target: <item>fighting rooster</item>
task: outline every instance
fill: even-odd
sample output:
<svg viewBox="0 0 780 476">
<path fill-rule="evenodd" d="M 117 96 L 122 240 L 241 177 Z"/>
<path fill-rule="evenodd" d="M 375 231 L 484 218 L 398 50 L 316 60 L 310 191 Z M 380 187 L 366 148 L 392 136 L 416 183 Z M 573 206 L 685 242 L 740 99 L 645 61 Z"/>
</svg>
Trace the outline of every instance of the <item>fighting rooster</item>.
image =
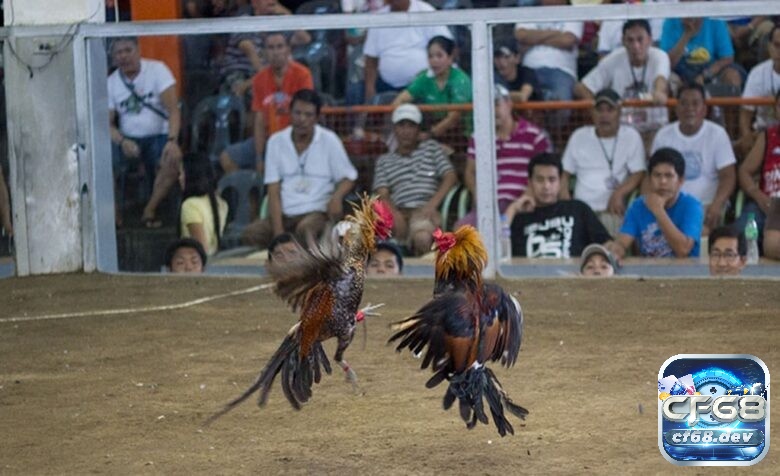
<svg viewBox="0 0 780 476">
<path fill-rule="evenodd" d="M 363 292 L 367 257 L 375 248 L 375 238 L 384 239 L 388 237 L 393 225 L 392 215 L 387 205 L 377 199 L 364 196 L 355 213 L 347 218 L 351 225 L 347 230 L 340 246 L 327 250 L 312 243 L 308 251 L 300 259 L 278 266 L 270 265 L 268 270 L 275 283 L 275 293 L 289 304 L 295 313 L 300 310 L 300 319 L 290 330 L 281 345 L 253 384 L 241 395 L 226 405 L 221 411 L 210 418 L 208 423 L 226 413 L 245 400 L 255 391 L 260 390 L 258 405 L 263 406 L 266 402 L 275 377 L 281 372 L 283 394 L 296 410 L 312 396 L 312 382 L 317 383 L 321 380 L 321 368 L 330 375 L 331 367 L 321 343 L 335 336 L 338 342 L 334 358 L 352 384 L 356 386 L 356 374 L 342 357 L 353 338 L 357 320 L 363 315 L 357 311 Z"/>
<path fill-rule="evenodd" d="M 477 231 L 474 227 L 466 225 L 451 233 L 443 233 L 438 229 L 434 234 L 436 257 L 434 298 L 420 309 L 416 314 L 391 326 L 396 332 L 388 342 L 400 341 L 397 351 L 407 348 L 422 358 L 421 369 L 432 365 L 434 374 L 425 385 L 431 389 L 446 379 L 450 383 L 443 400 L 444 410 L 449 409 L 457 397 L 461 415 L 470 430 L 478 421 L 487 424 L 488 420 L 483 404 L 485 398 L 500 436 L 515 432 L 504 414 L 504 408 L 523 420 L 528 414 L 528 410 L 513 403 L 502 388 L 494 373 L 483 364 L 488 361 L 501 361 L 502 365 L 510 368 L 516 362 L 522 337 L 523 319 L 519 304 L 497 285 L 483 283 L 482 272 L 487 260 L 487 254 Z"/>
</svg>

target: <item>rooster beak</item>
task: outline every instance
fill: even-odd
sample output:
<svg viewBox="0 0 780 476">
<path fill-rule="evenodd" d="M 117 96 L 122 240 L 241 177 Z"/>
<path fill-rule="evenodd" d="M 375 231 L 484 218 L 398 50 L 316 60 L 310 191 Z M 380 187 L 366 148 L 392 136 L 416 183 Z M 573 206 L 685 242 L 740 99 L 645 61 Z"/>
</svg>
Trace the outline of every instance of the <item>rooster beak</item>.
<svg viewBox="0 0 780 476">
<path fill-rule="evenodd" d="M 430 250 L 433 251 L 438 251 L 438 244 L 434 241 L 431 246 Z"/>
</svg>

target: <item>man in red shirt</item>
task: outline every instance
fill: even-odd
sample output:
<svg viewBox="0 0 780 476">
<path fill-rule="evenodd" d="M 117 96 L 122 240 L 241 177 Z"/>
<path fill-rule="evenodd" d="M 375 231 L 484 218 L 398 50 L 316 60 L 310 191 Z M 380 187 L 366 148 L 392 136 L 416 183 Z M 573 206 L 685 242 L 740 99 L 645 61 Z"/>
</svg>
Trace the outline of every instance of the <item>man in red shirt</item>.
<svg viewBox="0 0 780 476">
<path fill-rule="evenodd" d="M 288 34 L 283 32 L 273 32 L 266 36 L 264 42 L 264 52 L 268 65 L 257 73 L 252 79 L 253 96 L 252 107 L 254 114 L 253 137 L 241 143 L 229 146 L 221 155 L 220 163 L 226 174 L 242 168 L 250 168 L 253 162 L 258 173 L 262 175 L 264 167 L 263 158 L 266 140 L 270 135 L 287 127 L 290 122 L 290 98 L 300 89 L 313 89 L 313 79 L 310 71 L 305 65 L 292 60 Z"/>
</svg>

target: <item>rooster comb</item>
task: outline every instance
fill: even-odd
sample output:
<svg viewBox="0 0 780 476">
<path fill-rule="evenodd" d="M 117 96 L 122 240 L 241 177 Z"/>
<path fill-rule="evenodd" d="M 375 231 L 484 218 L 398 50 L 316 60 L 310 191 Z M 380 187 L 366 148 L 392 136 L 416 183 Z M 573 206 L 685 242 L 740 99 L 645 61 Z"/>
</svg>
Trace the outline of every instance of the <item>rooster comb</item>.
<svg viewBox="0 0 780 476">
<path fill-rule="evenodd" d="M 463 225 L 453 232 L 443 232 L 438 229 L 432 234 L 438 249 L 436 261 L 436 273 L 438 277 L 445 277 L 453 274 L 462 279 L 473 278 L 480 276 L 487 262 L 487 253 L 478 231 L 472 225 Z"/>
<path fill-rule="evenodd" d="M 355 211 L 353 216 L 346 218 L 356 224 L 360 227 L 362 237 L 369 249 L 374 249 L 375 238 L 385 239 L 390 236 L 393 225 L 393 215 L 388 205 L 382 201 L 376 196 L 371 196 L 364 194 L 361 198 L 360 204 L 354 204 Z"/>
</svg>

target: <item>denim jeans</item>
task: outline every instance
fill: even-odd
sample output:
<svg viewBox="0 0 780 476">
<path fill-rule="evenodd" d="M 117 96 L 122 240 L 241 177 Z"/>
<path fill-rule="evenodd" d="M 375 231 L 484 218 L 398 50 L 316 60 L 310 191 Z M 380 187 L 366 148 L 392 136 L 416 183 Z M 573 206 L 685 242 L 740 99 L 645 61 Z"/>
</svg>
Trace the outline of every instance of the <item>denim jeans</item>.
<svg viewBox="0 0 780 476">
<path fill-rule="evenodd" d="M 557 68 L 552 68 L 542 67 L 534 70 L 536 74 L 538 84 L 541 86 L 543 100 L 548 101 L 569 101 L 573 99 L 573 88 L 576 82 L 575 78 L 562 70 Z M 560 128 L 566 123 L 571 115 L 571 110 L 567 109 L 560 109 L 547 112 L 546 122 L 548 127 L 553 127 Z"/>
</svg>

